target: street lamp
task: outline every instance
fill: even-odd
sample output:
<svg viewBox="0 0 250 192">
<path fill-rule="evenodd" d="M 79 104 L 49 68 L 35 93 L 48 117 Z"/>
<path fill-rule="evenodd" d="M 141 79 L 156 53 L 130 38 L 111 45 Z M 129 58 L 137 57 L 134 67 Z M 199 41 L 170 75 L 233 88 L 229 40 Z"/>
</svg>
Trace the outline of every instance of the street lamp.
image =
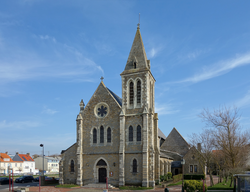
<svg viewBox="0 0 250 192">
<path fill-rule="evenodd" d="M 42 176 L 44 176 L 44 145 L 42 144 L 40 144 L 40 147 L 43 147 L 43 172 Z"/>
<path fill-rule="evenodd" d="M 185 159 L 182 158 L 181 165 L 182 163 L 182 192 L 184 192 L 184 171 Z"/>
</svg>

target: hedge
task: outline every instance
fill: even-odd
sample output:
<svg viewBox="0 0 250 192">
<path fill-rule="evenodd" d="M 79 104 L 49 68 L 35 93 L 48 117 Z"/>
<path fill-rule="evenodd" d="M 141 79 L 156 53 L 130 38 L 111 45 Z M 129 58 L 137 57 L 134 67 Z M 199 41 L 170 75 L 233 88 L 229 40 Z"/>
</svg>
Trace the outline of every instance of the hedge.
<svg viewBox="0 0 250 192">
<path fill-rule="evenodd" d="M 203 174 L 199 174 L 193 175 L 189 174 L 185 174 L 184 176 L 184 180 L 198 180 L 205 179 L 205 175 Z"/>
<path fill-rule="evenodd" d="M 197 191 L 199 192 L 203 192 L 203 182 L 195 180 L 186 180 L 184 183 L 184 190 L 186 190 L 186 192 L 193 192 Z M 204 184 L 205 188 L 205 192 L 207 192 L 207 188 L 208 189 L 206 184 Z"/>
<path fill-rule="evenodd" d="M 178 175 L 173 176 L 173 182 L 175 183 L 181 180 L 182 180 L 182 174 L 178 174 Z"/>
</svg>

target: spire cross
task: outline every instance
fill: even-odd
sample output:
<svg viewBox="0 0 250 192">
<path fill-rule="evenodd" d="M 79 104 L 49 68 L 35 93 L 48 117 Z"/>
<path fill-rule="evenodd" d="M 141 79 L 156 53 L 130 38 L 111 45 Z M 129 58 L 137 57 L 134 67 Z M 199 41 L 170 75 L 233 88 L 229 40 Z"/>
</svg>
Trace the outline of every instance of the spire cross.
<svg viewBox="0 0 250 192">
<path fill-rule="evenodd" d="M 101 80 L 102 83 L 104 78 L 103 76 L 100 78 Z"/>
<path fill-rule="evenodd" d="M 137 29 L 140 29 L 140 12 L 139 14 L 139 23 L 137 25 Z"/>
</svg>

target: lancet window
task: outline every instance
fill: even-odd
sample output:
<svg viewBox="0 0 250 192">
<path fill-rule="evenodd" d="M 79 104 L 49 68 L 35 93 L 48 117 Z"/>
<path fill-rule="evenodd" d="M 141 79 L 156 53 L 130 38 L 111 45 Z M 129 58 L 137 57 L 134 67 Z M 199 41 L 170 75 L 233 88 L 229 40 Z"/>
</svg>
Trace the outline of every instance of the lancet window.
<svg viewBox="0 0 250 192">
<path fill-rule="evenodd" d="M 133 105 L 134 101 L 134 83 L 132 82 L 130 82 L 129 87 L 130 91 L 128 92 L 130 93 L 129 96 L 129 101 L 130 105 Z"/>
<path fill-rule="evenodd" d="M 141 82 L 139 79 L 137 82 L 137 104 L 140 104 L 141 102 Z"/>
<path fill-rule="evenodd" d="M 129 141 L 133 141 L 133 127 L 131 125 L 129 128 Z"/>
<path fill-rule="evenodd" d="M 93 132 L 93 143 L 97 143 L 97 131 L 94 127 Z"/>
</svg>

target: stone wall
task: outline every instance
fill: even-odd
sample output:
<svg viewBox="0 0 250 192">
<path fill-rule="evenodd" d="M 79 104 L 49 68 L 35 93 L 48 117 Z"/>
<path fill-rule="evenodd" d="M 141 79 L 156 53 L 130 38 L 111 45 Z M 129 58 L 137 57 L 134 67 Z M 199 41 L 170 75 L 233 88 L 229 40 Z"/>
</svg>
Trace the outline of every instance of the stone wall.
<svg viewBox="0 0 250 192">
<path fill-rule="evenodd" d="M 76 184 L 77 174 L 77 164 L 76 153 L 77 145 L 75 144 L 65 151 L 63 155 L 63 171 L 62 169 L 63 175 L 63 183 L 66 184 Z M 74 162 L 74 172 L 71 172 L 70 165 L 72 159 Z M 61 172 L 61 169 L 60 170 Z"/>
</svg>

